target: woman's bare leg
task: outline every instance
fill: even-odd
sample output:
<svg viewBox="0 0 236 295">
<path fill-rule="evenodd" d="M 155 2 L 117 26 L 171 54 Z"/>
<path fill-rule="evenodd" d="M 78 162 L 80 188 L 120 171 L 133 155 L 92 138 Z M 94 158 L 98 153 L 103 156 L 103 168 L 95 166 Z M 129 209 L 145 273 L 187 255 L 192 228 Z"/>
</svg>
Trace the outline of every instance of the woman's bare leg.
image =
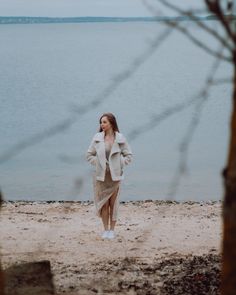
<svg viewBox="0 0 236 295">
<path fill-rule="evenodd" d="M 110 201 L 106 202 L 103 206 L 101 210 L 101 215 L 103 223 L 104 228 L 106 232 L 108 230 L 109 216 L 109 202 Z"/>
<path fill-rule="evenodd" d="M 110 212 L 110 230 L 112 230 L 113 231 L 115 227 L 116 223 L 116 221 L 112 220 L 113 213 L 115 201 L 116 201 L 118 191 L 116 191 L 111 197 L 109 200 Z"/>
</svg>

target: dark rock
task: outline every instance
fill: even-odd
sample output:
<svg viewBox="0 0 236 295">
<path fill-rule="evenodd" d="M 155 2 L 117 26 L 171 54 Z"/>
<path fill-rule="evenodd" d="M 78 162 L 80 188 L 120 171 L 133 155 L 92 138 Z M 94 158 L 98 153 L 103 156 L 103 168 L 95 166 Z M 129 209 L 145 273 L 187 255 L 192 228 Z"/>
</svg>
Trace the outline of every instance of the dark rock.
<svg viewBox="0 0 236 295">
<path fill-rule="evenodd" d="M 54 288 L 51 270 L 50 262 L 45 260 L 45 261 L 34 262 L 17 264 L 12 266 L 8 268 L 4 271 L 5 283 L 5 295 L 50 295 L 54 294 Z"/>
</svg>

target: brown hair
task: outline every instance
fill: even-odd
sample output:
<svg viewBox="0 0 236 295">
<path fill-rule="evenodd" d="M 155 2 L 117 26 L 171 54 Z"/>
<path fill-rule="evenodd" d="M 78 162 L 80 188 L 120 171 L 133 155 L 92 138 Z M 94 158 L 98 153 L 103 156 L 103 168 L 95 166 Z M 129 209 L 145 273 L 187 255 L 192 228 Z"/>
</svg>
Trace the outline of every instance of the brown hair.
<svg viewBox="0 0 236 295">
<path fill-rule="evenodd" d="M 99 122 L 101 125 L 101 121 L 103 117 L 107 117 L 107 118 L 111 125 L 114 132 L 116 131 L 119 132 L 119 130 L 115 116 L 111 113 L 105 113 L 100 117 Z M 103 131 L 100 125 L 99 133 L 100 132 L 102 132 Z"/>
</svg>

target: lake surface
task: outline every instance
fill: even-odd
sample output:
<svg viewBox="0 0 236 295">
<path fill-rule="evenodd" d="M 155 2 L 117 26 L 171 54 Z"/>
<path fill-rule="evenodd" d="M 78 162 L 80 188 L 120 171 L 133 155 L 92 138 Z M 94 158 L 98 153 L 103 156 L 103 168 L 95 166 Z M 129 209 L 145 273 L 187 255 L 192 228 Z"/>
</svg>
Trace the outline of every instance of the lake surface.
<svg viewBox="0 0 236 295">
<path fill-rule="evenodd" d="M 0 25 L 1 44 L 0 49 L 0 134 L 1 138 L 0 157 L 17 144 L 29 140 L 24 149 L 19 146 L 15 155 L 0 164 L 0 186 L 6 200 L 92 200 L 92 187 L 91 168 L 85 159 L 85 153 L 94 134 L 98 129 L 98 119 L 103 112 L 112 112 L 116 115 L 120 131 L 128 138 L 134 154 L 133 162 L 126 170 L 121 192 L 121 200 L 159 199 L 196 200 L 220 200 L 223 194 L 221 172 L 226 162 L 229 137 L 229 124 L 231 101 L 231 84 L 224 84 L 211 87 L 209 96 L 199 117 L 200 121 L 191 140 L 187 155 L 187 173 L 181 177 L 176 194 L 169 197 L 170 188 L 180 159 L 179 147 L 185 136 L 194 113 L 194 105 L 163 120 L 158 125 L 154 118 L 166 109 L 194 96 L 202 89 L 214 59 L 177 32 L 172 32 L 155 51 L 151 49 L 155 40 L 166 28 L 164 24 L 139 22 L 135 23 L 119 23 L 36 24 L 16 25 Z M 197 28 L 193 23 L 188 22 L 195 36 L 202 39 L 213 49 L 217 48 L 216 42 Z M 40 135 L 66 120 L 70 120 L 65 128 L 40 141 Z M 218 78 L 229 77 L 233 71 L 229 64 L 222 62 L 216 74 Z M 85 106 L 95 101 L 92 108 Z M 212 26 L 217 27 L 217 22 L 211 22 Z M 135 138 L 133 130 L 139 131 Z"/>
</svg>

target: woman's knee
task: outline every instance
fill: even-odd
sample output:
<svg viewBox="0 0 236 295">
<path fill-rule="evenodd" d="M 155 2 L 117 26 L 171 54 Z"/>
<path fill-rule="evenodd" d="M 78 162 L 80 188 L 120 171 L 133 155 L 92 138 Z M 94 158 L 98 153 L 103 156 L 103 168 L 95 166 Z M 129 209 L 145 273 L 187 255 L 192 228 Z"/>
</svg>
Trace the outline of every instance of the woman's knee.
<svg viewBox="0 0 236 295">
<path fill-rule="evenodd" d="M 112 208 L 114 206 L 117 196 L 117 192 L 115 192 L 111 197 L 109 200 L 109 204 Z"/>
<path fill-rule="evenodd" d="M 107 211 L 109 208 L 109 201 L 107 202 L 103 205 L 102 210 Z"/>
</svg>

